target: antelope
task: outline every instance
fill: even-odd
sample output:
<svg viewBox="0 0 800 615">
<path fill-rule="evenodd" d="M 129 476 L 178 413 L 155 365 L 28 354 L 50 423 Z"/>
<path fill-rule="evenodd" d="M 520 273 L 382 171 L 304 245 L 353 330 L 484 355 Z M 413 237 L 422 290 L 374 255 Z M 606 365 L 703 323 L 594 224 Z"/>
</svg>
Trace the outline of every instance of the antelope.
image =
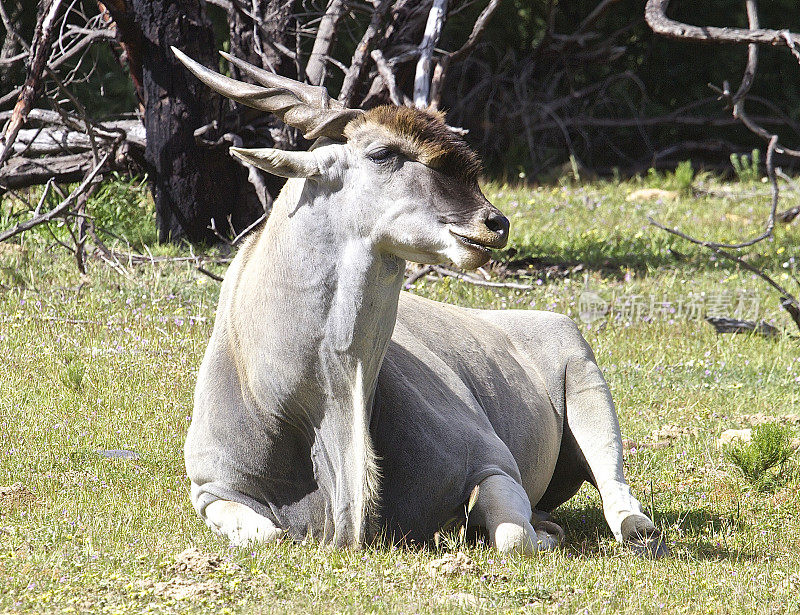
<svg viewBox="0 0 800 615">
<path fill-rule="evenodd" d="M 310 536 L 335 546 L 359 548 L 380 534 L 395 542 L 425 542 L 462 510 L 471 493 L 478 493 L 469 517 L 499 551 L 529 554 L 558 546 L 564 532 L 547 513 L 574 495 L 587 480 L 600 491 L 605 518 L 616 539 L 650 555 L 662 555 L 666 548 L 624 479 L 620 430 L 611 394 L 592 353 L 575 324 L 566 316 L 540 311 L 487 311 L 446 305 L 401 292 L 406 261 L 474 268 L 488 262 L 491 250 L 507 245 L 509 222 L 480 192 L 478 158 L 436 113 L 385 105 L 368 111 L 345 108 L 322 89 L 284 78 L 223 54 L 257 85 L 237 81 L 212 71 L 173 48 L 178 59 L 205 84 L 230 99 L 272 113 L 316 142 L 309 152 L 231 148 L 232 155 L 287 180 L 264 227 L 247 240 L 228 269 L 221 290 L 214 328 L 199 371 L 185 453 L 193 506 L 209 527 L 235 544 Z"/>
</svg>

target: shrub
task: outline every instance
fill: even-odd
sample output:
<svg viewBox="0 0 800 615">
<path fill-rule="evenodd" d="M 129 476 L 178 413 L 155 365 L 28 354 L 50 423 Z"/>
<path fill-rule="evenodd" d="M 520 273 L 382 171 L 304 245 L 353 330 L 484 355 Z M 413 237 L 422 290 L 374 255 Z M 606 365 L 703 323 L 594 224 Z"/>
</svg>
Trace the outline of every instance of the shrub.
<svg viewBox="0 0 800 615">
<path fill-rule="evenodd" d="M 739 469 L 747 481 L 760 491 L 771 491 L 786 483 L 788 479 L 786 464 L 791 460 L 795 453 L 791 440 L 793 433 L 790 428 L 776 424 L 769 423 L 753 428 L 751 442 L 737 442 L 729 446 L 724 452 L 725 459 Z"/>
</svg>

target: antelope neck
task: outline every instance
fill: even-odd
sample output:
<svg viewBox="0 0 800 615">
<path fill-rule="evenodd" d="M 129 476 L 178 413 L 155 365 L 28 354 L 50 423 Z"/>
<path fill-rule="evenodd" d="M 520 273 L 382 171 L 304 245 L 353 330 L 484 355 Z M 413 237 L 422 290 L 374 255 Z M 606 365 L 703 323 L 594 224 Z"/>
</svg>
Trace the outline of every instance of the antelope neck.
<svg viewBox="0 0 800 615">
<path fill-rule="evenodd" d="M 310 419 L 314 432 L 312 455 L 316 472 L 329 475 L 334 492 L 327 495 L 334 530 L 333 541 L 341 546 L 362 544 L 368 515 L 377 498 L 378 480 L 369 431 L 372 398 L 383 357 L 394 327 L 405 262 L 397 257 L 381 253 L 341 215 L 356 204 L 348 203 L 342 192 L 326 192 L 311 181 L 291 180 L 278 200 L 252 257 L 263 263 L 262 298 L 268 305 L 264 333 L 280 341 L 282 359 L 292 366 L 284 372 L 289 382 L 281 382 L 278 401 L 288 418 Z"/>
</svg>

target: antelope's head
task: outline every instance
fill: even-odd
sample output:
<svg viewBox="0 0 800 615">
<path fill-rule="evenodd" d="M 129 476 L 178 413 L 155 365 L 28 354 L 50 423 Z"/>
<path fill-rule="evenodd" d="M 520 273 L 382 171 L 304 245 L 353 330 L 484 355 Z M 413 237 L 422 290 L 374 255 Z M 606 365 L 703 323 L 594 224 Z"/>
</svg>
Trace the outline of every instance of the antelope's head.
<svg viewBox="0 0 800 615">
<path fill-rule="evenodd" d="M 329 97 L 325 88 L 311 86 L 265 71 L 225 54 L 226 58 L 260 85 L 254 85 L 234 80 L 204 67 L 173 48 L 176 55 L 196 76 L 214 90 L 238 102 L 275 114 L 287 124 L 301 130 L 308 139 L 325 138 L 308 152 L 293 152 L 269 148 L 255 149 L 230 148 L 232 154 L 270 173 L 289 178 L 307 178 L 329 193 L 342 193 L 348 205 L 336 214 L 350 227 L 356 229 L 380 250 L 408 260 L 431 264 L 449 262 L 464 268 L 475 268 L 488 261 L 491 249 L 505 247 L 508 238 L 509 222 L 482 194 L 478 185 L 480 165 L 477 157 L 464 141 L 446 126 L 442 115 L 404 107 L 384 106 L 367 111 L 348 109 Z"/>
</svg>

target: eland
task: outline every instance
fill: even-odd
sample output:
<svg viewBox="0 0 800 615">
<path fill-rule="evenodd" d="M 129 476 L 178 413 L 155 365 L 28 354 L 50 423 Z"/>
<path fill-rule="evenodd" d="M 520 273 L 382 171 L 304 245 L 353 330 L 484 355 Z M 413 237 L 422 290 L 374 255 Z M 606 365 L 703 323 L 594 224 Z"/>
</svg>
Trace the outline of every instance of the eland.
<svg viewBox="0 0 800 615">
<path fill-rule="evenodd" d="M 272 113 L 317 141 L 309 152 L 231 148 L 232 154 L 270 173 L 288 178 L 264 227 L 243 244 L 223 281 L 213 332 L 198 374 L 193 415 L 184 450 L 193 506 L 209 527 L 235 544 L 309 536 L 340 547 L 360 547 L 380 534 L 395 542 L 426 542 L 461 510 L 472 493 L 478 493 L 468 523 L 483 530 L 498 551 L 528 554 L 556 547 L 564 533 L 547 513 L 573 496 L 586 480 L 600 491 L 605 519 L 616 539 L 654 556 L 667 550 L 624 478 L 619 426 L 611 395 L 589 346 L 569 317 L 542 311 L 464 309 L 401 292 L 406 261 L 474 268 L 488 262 L 490 250 L 507 245 L 509 221 L 485 199 L 478 186 L 479 159 L 436 113 L 388 105 L 365 111 L 344 108 L 323 89 L 283 78 L 226 55 L 256 86 L 220 75 L 174 50 L 183 64 L 212 89 L 236 101 Z"/>
</svg>

